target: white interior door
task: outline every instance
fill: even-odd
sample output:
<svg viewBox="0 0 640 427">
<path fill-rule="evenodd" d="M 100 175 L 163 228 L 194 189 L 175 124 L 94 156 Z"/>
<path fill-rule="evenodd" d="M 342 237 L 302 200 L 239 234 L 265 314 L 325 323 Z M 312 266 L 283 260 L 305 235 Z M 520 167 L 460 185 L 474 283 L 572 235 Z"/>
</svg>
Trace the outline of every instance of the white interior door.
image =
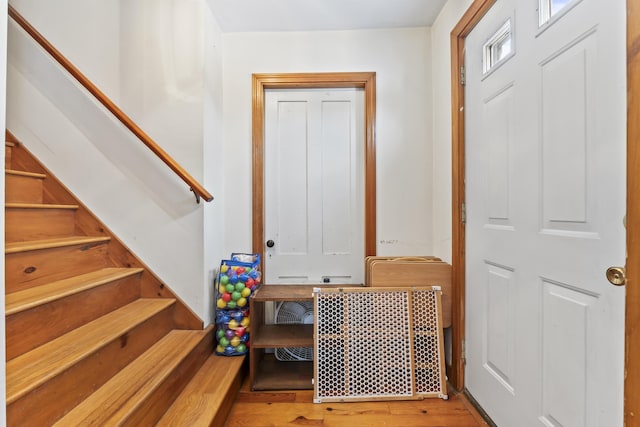
<svg viewBox="0 0 640 427">
<path fill-rule="evenodd" d="M 625 68 L 625 3 L 621 1 L 581 0 L 549 0 L 538 8 L 535 0 L 499 0 L 465 40 L 466 87 L 465 92 L 466 208 L 466 387 L 499 426 L 623 426 L 624 289 L 610 285 L 604 275 L 607 267 L 625 263 L 625 134 L 626 112 Z M 511 38 L 500 37 L 499 31 L 509 21 Z M 539 12 L 553 16 L 541 26 Z M 494 67 L 486 73 L 485 60 L 494 61 Z"/>
<path fill-rule="evenodd" d="M 320 283 L 363 283 L 364 235 L 364 90 L 347 88 L 343 89 L 265 90 L 265 235 L 265 278 L 267 283 L 315 284 Z"/>
</svg>

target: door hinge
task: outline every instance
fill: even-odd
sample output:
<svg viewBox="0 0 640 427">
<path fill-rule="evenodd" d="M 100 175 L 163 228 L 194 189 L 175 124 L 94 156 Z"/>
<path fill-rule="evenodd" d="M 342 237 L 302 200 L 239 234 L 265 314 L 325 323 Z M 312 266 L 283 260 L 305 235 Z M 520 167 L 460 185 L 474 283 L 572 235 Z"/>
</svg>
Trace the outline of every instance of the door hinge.
<svg viewBox="0 0 640 427">
<path fill-rule="evenodd" d="M 462 224 L 466 224 L 467 217 L 466 208 L 466 203 L 463 202 L 461 205 L 461 220 Z"/>
<path fill-rule="evenodd" d="M 460 68 L 460 85 L 465 86 L 466 84 L 466 77 L 465 68 L 466 67 L 462 66 Z"/>
</svg>

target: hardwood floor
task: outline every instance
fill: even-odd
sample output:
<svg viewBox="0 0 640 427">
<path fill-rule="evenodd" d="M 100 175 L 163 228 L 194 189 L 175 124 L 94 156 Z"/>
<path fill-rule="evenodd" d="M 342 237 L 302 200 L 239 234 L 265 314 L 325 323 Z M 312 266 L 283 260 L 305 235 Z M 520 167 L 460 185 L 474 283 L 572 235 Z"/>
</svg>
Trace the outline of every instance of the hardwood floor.
<svg viewBox="0 0 640 427">
<path fill-rule="evenodd" d="M 364 427 L 394 426 L 399 427 L 428 427 L 432 426 L 449 427 L 465 427 L 488 426 L 488 425 L 463 394 L 449 394 L 449 400 L 435 399 L 427 399 L 420 401 L 396 401 L 313 404 L 313 391 L 251 392 L 246 380 L 224 426 L 229 427 L 270 427 L 293 426 Z"/>
</svg>

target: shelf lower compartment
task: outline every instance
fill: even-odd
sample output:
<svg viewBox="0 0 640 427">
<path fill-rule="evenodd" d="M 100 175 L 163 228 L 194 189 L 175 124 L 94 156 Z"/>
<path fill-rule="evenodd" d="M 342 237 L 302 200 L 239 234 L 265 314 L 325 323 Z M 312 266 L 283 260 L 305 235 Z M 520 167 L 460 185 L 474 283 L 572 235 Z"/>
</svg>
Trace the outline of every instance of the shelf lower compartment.
<svg viewBox="0 0 640 427">
<path fill-rule="evenodd" d="M 313 389 L 313 361 L 278 361 L 273 354 L 265 354 L 258 366 L 253 380 L 252 391 L 263 390 L 309 390 Z"/>
</svg>

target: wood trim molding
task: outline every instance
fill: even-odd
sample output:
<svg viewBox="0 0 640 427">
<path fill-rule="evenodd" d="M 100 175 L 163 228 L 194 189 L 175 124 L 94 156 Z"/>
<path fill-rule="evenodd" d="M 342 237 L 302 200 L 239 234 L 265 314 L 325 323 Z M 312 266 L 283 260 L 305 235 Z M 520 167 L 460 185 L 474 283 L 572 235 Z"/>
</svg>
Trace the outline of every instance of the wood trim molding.
<svg viewBox="0 0 640 427">
<path fill-rule="evenodd" d="M 627 0 L 627 155 L 627 203 L 626 226 L 627 231 L 626 242 L 627 251 L 626 270 L 627 281 L 626 286 L 625 347 L 625 355 L 624 426 L 640 426 L 640 357 L 640 288 L 637 281 L 640 276 L 640 201 L 638 197 L 640 193 L 640 149 L 637 144 L 640 139 L 640 101 L 637 96 L 640 92 L 640 3 L 634 0 Z"/>
<path fill-rule="evenodd" d="M 252 242 L 253 252 L 263 254 L 265 237 L 264 231 L 264 89 L 325 88 L 342 88 L 346 87 L 363 88 L 365 96 L 365 256 L 371 256 L 376 254 L 376 164 L 375 141 L 376 97 L 376 72 L 354 72 L 352 73 L 296 73 L 274 74 L 252 74 L 252 168 L 253 172 L 252 187 L 252 200 L 253 227 Z"/>
<path fill-rule="evenodd" d="M 452 299 L 453 303 L 452 312 L 452 364 L 449 374 L 449 380 L 455 389 L 460 390 L 464 389 L 464 364 L 463 343 L 465 339 L 465 267 L 466 263 L 465 252 L 465 224 L 463 223 L 462 212 L 465 199 L 465 156 L 464 89 L 461 83 L 461 69 L 464 65 L 464 49 L 466 37 L 495 2 L 497 0 L 475 0 L 469 7 L 451 33 L 451 99 L 452 131 Z"/>
<path fill-rule="evenodd" d="M 40 33 L 21 15 L 10 5 L 8 5 L 8 15 L 47 52 L 57 62 L 126 127 L 176 174 L 183 180 L 196 195 L 198 200 L 201 196 L 207 202 L 213 200 L 213 196 L 179 164 L 149 136 L 112 101 Z"/>
</svg>

